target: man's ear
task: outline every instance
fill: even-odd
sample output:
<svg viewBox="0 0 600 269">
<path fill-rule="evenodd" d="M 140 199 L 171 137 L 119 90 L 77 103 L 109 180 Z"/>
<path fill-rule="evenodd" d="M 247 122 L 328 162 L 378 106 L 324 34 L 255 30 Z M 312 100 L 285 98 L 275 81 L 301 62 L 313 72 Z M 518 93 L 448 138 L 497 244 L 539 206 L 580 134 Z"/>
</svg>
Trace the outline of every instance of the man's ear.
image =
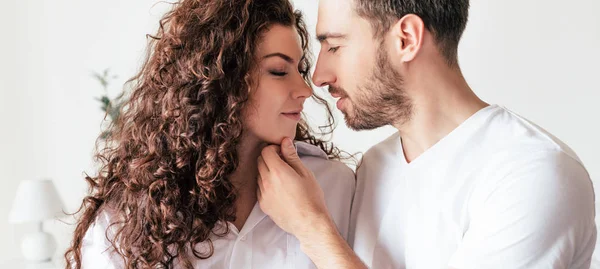
<svg viewBox="0 0 600 269">
<path fill-rule="evenodd" d="M 393 53 L 403 62 L 409 62 L 413 60 L 419 52 L 422 46 L 423 42 L 425 27 L 423 20 L 419 16 L 412 14 L 408 14 L 399 20 L 391 27 L 389 35 L 393 42 Z"/>
</svg>

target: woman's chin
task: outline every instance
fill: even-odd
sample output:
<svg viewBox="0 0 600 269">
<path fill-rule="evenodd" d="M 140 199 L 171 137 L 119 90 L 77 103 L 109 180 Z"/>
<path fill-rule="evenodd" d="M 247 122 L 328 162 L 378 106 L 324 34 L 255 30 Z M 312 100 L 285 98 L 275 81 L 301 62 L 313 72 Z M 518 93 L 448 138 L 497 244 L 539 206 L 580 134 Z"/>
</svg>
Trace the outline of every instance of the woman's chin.
<svg viewBox="0 0 600 269">
<path fill-rule="evenodd" d="M 282 142 L 284 138 L 290 138 L 293 140 L 295 137 L 295 129 L 294 132 L 283 132 L 279 134 L 273 135 L 271 135 L 265 138 L 264 141 L 269 144 L 280 145 L 281 145 Z"/>
</svg>

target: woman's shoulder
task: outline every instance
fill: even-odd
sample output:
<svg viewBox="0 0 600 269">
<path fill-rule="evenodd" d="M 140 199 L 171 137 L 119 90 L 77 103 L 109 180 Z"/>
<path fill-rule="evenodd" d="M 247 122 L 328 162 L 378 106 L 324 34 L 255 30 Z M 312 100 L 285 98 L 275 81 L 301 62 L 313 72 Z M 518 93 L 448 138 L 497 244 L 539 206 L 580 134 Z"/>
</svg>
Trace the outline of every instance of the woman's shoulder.
<svg viewBox="0 0 600 269">
<path fill-rule="evenodd" d="M 111 224 L 115 221 L 115 216 L 112 211 L 104 207 L 102 211 L 100 209 L 95 220 L 88 229 L 83 239 L 81 251 L 82 257 L 82 268 L 123 268 L 121 258 L 115 250 L 111 242 L 114 237 L 117 227 Z"/>
<path fill-rule="evenodd" d="M 325 201 L 329 211 L 341 235 L 346 239 L 348 238 L 351 207 L 356 185 L 355 175 L 352 169 L 345 164 L 337 160 L 329 159 L 326 153 L 322 151 L 319 147 L 306 143 L 296 142 L 298 155 L 307 168 L 311 170 L 322 189 L 325 196 Z"/>
<path fill-rule="evenodd" d="M 327 190 L 326 186 L 334 185 L 338 187 L 348 186 L 348 187 L 353 189 L 355 184 L 355 175 L 353 170 L 341 161 L 328 158 L 327 154 L 320 148 L 314 145 L 303 142 L 296 142 L 296 146 L 299 157 L 307 167 L 312 171 L 316 178 L 323 187 L 323 189 L 327 194 Z"/>
</svg>

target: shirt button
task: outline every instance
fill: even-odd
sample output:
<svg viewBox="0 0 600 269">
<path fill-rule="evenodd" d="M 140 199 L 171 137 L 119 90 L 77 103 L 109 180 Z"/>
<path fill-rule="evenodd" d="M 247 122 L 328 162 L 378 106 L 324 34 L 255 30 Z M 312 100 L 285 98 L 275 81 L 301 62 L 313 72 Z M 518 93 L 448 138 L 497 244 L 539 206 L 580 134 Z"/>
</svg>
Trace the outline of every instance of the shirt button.
<svg viewBox="0 0 600 269">
<path fill-rule="evenodd" d="M 241 241 L 246 241 L 247 237 L 248 236 L 243 235 L 245 236 L 242 236 L 241 239 L 240 237 Z"/>
</svg>

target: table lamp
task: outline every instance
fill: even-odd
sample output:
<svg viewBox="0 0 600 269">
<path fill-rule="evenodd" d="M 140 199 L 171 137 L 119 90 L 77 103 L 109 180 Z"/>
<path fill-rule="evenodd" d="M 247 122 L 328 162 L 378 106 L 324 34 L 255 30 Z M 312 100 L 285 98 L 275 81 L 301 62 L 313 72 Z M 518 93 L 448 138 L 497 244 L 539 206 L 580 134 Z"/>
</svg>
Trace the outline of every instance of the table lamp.
<svg viewBox="0 0 600 269">
<path fill-rule="evenodd" d="M 52 181 L 48 179 L 40 180 L 25 180 L 21 181 L 16 193 L 16 195 L 9 217 L 9 222 L 17 224 L 24 223 L 39 223 L 39 231 L 24 236 L 22 244 L 22 252 L 26 260 L 33 262 L 43 262 L 50 261 L 56 250 L 56 242 L 52 235 L 43 231 L 43 221 L 56 218 L 63 215 L 63 205 L 61 200 Z"/>
</svg>

